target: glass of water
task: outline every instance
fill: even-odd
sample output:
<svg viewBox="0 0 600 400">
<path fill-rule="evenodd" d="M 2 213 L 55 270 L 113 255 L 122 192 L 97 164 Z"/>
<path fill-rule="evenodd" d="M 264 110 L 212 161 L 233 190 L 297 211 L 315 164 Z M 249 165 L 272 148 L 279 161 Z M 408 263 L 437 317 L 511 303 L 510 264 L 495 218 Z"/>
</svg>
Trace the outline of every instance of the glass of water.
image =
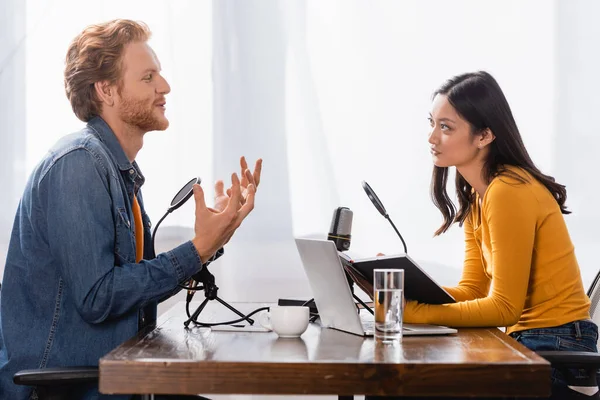
<svg viewBox="0 0 600 400">
<path fill-rule="evenodd" d="M 402 341 L 403 300 L 404 274 L 404 270 L 398 269 L 374 269 L 374 294 L 375 316 L 375 337 L 383 342 L 398 343 Z"/>
</svg>

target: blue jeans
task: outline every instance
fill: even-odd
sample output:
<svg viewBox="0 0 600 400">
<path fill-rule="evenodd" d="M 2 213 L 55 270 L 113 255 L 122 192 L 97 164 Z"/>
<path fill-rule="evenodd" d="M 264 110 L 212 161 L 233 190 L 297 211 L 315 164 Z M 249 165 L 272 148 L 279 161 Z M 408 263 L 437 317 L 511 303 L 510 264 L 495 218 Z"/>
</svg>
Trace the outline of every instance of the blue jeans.
<svg viewBox="0 0 600 400">
<path fill-rule="evenodd" d="M 598 329 L 597 325 L 591 321 L 576 321 L 559 326 L 526 330 L 511 333 L 510 336 L 528 348 L 534 351 L 552 350 L 553 351 L 575 351 L 592 352 L 597 353 Z M 576 395 L 567 387 L 567 379 L 558 369 L 552 369 L 551 379 L 552 383 L 552 399 L 562 399 L 569 395 L 576 399 Z M 570 384 L 578 387 L 577 380 L 585 381 L 588 377 L 586 370 L 580 369 L 570 369 L 569 371 L 575 381 Z"/>
</svg>

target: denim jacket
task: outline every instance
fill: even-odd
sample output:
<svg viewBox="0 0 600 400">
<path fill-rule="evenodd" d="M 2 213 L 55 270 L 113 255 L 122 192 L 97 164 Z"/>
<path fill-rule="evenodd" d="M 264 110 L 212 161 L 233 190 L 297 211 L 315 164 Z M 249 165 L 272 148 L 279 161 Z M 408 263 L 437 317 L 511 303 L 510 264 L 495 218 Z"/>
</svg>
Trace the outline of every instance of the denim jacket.
<svg viewBox="0 0 600 400">
<path fill-rule="evenodd" d="M 28 399 L 33 388 L 13 384 L 12 377 L 18 370 L 65 366 L 97 365 L 100 358 L 134 335 L 144 326 L 156 322 L 157 303 L 178 292 L 177 284 L 187 280 L 201 269 L 201 260 L 191 240 L 156 257 L 151 245 L 151 223 L 144 209 L 140 188 L 145 181 L 136 163 L 128 160 L 114 133 L 100 117 L 94 117 L 82 131 L 66 136 L 57 143 L 34 170 L 28 181 L 17 210 L 9 246 L 0 296 L 0 399 Z M 144 260 L 137 264 L 132 204 L 134 192 L 140 203 L 144 228 Z M 95 388 L 84 398 L 99 398 Z"/>
</svg>

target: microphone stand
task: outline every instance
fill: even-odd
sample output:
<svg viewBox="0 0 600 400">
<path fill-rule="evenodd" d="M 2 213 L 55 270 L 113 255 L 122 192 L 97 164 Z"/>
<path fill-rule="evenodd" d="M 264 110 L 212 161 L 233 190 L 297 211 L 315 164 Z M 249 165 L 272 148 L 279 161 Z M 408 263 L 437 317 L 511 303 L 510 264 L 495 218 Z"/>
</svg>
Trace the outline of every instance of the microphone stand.
<svg viewBox="0 0 600 400">
<path fill-rule="evenodd" d="M 354 282 L 349 273 L 345 271 L 344 272 L 345 274 L 353 297 L 358 303 L 362 305 L 364 309 L 371 313 L 374 316 L 374 312 L 371 307 L 370 307 L 361 299 L 355 294 L 354 289 Z"/>
<path fill-rule="evenodd" d="M 242 318 L 238 321 L 244 320 L 248 321 L 250 325 L 254 325 L 254 320 L 245 315 L 218 297 L 218 288 L 215 283 L 215 278 L 209 271 L 207 267 L 210 262 L 214 260 L 213 258 L 204 264 L 200 272 L 199 272 L 191 278 L 198 283 L 202 283 L 202 287 L 191 287 L 192 283 L 190 281 L 190 287 L 186 287 L 178 283 L 178 287 L 188 290 L 188 296 L 186 302 L 186 311 L 189 318 L 184 324 L 186 329 L 191 322 L 203 326 L 212 326 L 225 324 L 229 324 L 232 322 L 220 323 L 202 323 L 197 321 L 198 316 L 210 300 L 216 300 L 223 305 Z M 163 220 L 172 212 L 180 207 L 191 198 L 193 191 L 193 186 L 201 182 L 200 178 L 191 178 L 179 191 L 172 200 L 170 206 L 167 211 L 156 225 L 152 233 L 151 239 L 153 251 L 154 250 L 155 238 L 157 230 Z M 205 299 L 192 315 L 189 314 L 189 306 L 195 290 L 202 290 L 203 288 L 205 292 Z M 249 315 L 261 310 L 260 308 Z"/>
<path fill-rule="evenodd" d="M 254 320 L 246 316 L 229 304 L 217 296 L 218 288 L 215 283 L 215 277 L 211 274 L 205 265 L 200 272 L 192 278 L 203 285 L 200 289 L 204 289 L 205 295 L 205 299 L 190 317 L 184 322 L 184 326 L 187 328 L 191 322 L 202 326 L 206 324 L 197 321 L 198 317 L 210 300 L 215 300 L 217 301 L 242 318 L 247 321 L 250 325 L 254 325 Z"/>
<path fill-rule="evenodd" d="M 407 254 L 407 247 L 405 242 L 402 236 L 398 230 L 395 225 L 392 221 L 387 213 L 384 216 L 390 223 L 397 234 L 400 238 L 402 242 L 404 250 L 404 253 Z"/>
</svg>

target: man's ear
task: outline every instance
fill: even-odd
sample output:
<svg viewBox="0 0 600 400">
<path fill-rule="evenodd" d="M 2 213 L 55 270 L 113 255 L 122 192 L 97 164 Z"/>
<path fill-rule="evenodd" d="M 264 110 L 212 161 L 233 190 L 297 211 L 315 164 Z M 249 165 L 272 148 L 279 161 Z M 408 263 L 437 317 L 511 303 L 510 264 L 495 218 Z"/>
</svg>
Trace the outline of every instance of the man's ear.
<svg viewBox="0 0 600 400">
<path fill-rule="evenodd" d="M 100 100 L 105 104 L 110 107 L 114 105 L 116 93 L 116 87 L 112 85 L 107 81 L 99 81 L 94 83 L 94 89 Z"/>
</svg>

